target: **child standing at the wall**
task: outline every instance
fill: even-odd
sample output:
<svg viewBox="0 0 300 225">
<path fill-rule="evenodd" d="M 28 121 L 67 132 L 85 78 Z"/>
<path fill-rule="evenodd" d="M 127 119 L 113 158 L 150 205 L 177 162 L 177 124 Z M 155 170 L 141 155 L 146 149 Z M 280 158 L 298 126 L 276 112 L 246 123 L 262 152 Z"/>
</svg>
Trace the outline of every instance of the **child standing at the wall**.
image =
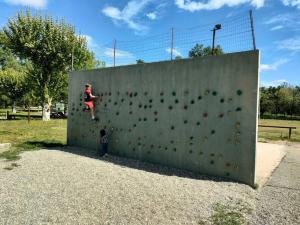
<svg viewBox="0 0 300 225">
<path fill-rule="evenodd" d="M 85 108 L 82 110 L 85 111 L 90 110 L 91 112 L 92 121 L 93 120 L 97 120 L 97 118 L 95 118 L 94 109 L 94 99 L 100 98 L 98 97 L 100 96 L 96 96 L 92 95 L 91 86 L 90 84 L 86 84 L 85 87 L 84 98 Z"/>
<path fill-rule="evenodd" d="M 107 156 L 108 150 L 108 144 L 109 138 L 113 131 L 113 128 L 109 128 L 111 129 L 103 130 L 105 129 L 100 130 L 100 141 L 102 148 L 103 153 L 102 156 L 105 157 Z M 101 154 L 101 152 L 98 153 Z"/>
</svg>

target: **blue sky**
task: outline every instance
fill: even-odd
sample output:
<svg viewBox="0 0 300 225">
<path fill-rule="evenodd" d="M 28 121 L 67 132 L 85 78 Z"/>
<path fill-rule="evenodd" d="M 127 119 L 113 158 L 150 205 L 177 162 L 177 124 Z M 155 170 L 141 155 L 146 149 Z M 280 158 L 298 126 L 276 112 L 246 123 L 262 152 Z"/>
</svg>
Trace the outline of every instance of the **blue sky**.
<svg viewBox="0 0 300 225">
<path fill-rule="evenodd" d="M 257 48 L 261 50 L 261 84 L 266 86 L 279 84 L 283 82 L 287 82 L 293 85 L 300 85 L 300 0 L 90 0 L 86 1 L 80 0 L 73 1 L 69 0 L 0 0 L 0 27 L 5 25 L 8 19 L 16 15 L 18 11 L 24 10 L 29 6 L 32 10 L 58 18 L 63 18 L 76 27 L 77 33 L 86 37 L 90 48 L 95 52 L 98 59 L 106 61 L 107 65 L 112 65 L 112 52 L 113 40 L 117 38 L 117 45 L 119 49 L 116 53 L 122 63 L 132 62 L 138 58 L 153 60 L 158 59 L 168 59 L 170 32 L 171 27 L 174 27 L 175 36 L 174 43 L 174 54 L 186 57 L 189 49 L 194 46 L 189 45 L 198 35 L 204 37 L 199 40 L 206 40 L 204 35 L 211 35 L 210 29 L 212 25 L 218 22 L 229 21 L 233 18 L 240 18 L 237 23 L 245 23 L 244 18 L 248 18 L 248 10 L 253 9 Z M 242 37 L 223 44 L 226 50 L 226 44 L 239 50 L 246 50 L 251 44 L 249 39 Z M 233 28 L 237 30 L 245 29 L 248 24 L 233 24 Z M 210 44 L 212 40 L 207 40 L 206 45 Z M 159 47 L 164 53 L 158 52 Z M 193 30 L 186 29 L 194 26 Z M 216 32 L 222 34 L 223 30 Z M 139 51 L 144 52 L 139 55 Z"/>
</svg>

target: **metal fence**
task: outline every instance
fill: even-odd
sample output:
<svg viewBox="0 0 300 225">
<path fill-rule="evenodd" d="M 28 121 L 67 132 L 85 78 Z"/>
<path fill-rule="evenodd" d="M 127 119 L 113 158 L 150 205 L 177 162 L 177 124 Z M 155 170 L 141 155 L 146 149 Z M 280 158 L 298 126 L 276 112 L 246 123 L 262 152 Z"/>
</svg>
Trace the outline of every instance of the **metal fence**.
<svg viewBox="0 0 300 225">
<path fill-rule="evenodd" d="M 135 64 L 139 61 L 146 62 L 155 62 L 189 57 L 189 51 L 197 44 L 201 44 L 205 47 L 211 47 L 220 45 L 224 53 L 228 53 L 252 50 L 256 50 L 256 49 L 252 11 L 248 12 L 232 17 L 226 19 L 213 24 L 209 24 L 182 29 L 178 28 L 171 28 L 169 32 L 164 33 L 153 36 L 140 38 L 126 41 L 117 39 L 103 47 L 103 58 L 105 61 L 107 67 L 125 65 Z"/>
</svg>

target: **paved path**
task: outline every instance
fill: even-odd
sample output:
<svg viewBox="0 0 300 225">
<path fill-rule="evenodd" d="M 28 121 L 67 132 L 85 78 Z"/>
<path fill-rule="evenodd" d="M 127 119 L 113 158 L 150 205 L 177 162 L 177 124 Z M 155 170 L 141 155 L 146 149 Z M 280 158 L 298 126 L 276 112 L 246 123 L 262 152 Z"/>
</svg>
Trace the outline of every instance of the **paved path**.
<svg viewBox="0 0 300 225">
<path fill-rule="evenodd" d="M 286 156 L 271 177 L 264 187 L 259 190 L 256 197 L 257 201 L 253 224 L 265 224 L 270 225 L 274 224 L 287 225 L 296 225 L 300 224 L 300 144 L 293 144 L 288 150 Z"/>
</svg>

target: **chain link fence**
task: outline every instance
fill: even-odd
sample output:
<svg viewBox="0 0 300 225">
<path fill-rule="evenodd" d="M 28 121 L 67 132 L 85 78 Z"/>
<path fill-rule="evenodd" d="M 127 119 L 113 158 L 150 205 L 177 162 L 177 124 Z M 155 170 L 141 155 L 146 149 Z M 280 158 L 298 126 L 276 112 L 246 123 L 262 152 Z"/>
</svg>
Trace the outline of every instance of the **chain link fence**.
<svg viewBox="0 0 300 225">
<path fill-rule="evenodd" d="M 172 60 L 189 57 L 189 51 L 198 44 L 213 49 L 213 45 L 221 47 L 224 53 L 228 53 L 252 50 L 256 50 L 252 11 L 251 11 L 226 19 L 215 24 L 209 24 L 182 29 L 178 28 L 171 28 L 169 32 L 163 33 L 148 37 L 143 37 L 132 40 L 114 40 L 110 43 L 102 47 L 103 51 L 103 55 L 99 56 L 106 62 L 106 67 L 135 64 L 138 62 L 155 62 L 168 60 Z"/>
</svg>

